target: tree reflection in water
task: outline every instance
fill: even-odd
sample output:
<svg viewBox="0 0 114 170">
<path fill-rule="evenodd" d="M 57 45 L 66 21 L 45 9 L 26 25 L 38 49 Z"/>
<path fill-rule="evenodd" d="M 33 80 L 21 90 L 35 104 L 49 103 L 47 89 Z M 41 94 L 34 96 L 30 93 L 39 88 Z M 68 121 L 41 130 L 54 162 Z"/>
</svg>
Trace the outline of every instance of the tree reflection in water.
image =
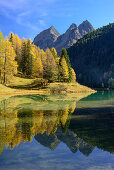
<svg viewBox="0 0 114 170">
<path fill-rule="evenodd" d="M 114 153 L 114 145 L 113 147 L 114 139 L 113 135 L 114 129 L 114 120 L 113 116 L 114 108 L 103 111 L 104 110 L 100 108 L 94 109 L 96 108 L 88 109 L 76 108 L 76 104 L 79 99 L 75 98 L 70 99 L 67 97 L 60 95 L 55 100 L 55 96 L 50 97 L 38 95 L 31 95 L 33 96 L 28 96 L 12 97 L 6 100 L 0 101 L 0 153 L 3 153 L 4 148 L 8 148 L 13 149 L 20 144 L 20 142 L 26 143 L 27 141 L 31 142 L 33 137 L 38 142 L 42 145 L 51 149 L 51 150 L 55 150 L 58 145 L 63 141 L 71 151 L 72 153 L 76 153 L 78 150 L 87 156 L 92 152 L 95 146 L 102 149 L 111 152 L 109 153 Z M 75 115 L 72 119 L 72 114 Z M 91 95 L 90 98 L 91 101 Z"/>
</svg>

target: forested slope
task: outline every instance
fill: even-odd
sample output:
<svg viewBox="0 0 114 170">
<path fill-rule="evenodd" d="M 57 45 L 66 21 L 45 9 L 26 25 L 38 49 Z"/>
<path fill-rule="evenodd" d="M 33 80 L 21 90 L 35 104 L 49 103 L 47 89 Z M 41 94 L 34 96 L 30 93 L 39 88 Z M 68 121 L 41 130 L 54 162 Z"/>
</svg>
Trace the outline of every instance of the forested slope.
<svg viewBox="0 0 114 170">
<path fill-rule="evenodd" d="M 114 23 L 113 23 L 96 30 L 96 31 L 89 33 L 82 38 L 83 39 L 78 40 L 76 44 L 67 50 L 70 57 L 71 64 L 76 72 L 77 76 L 77 81 L 82 84 L 92 87 L 96 88 L 107 87 L 113 88 L 114 86 L 114 39 Z"/>
</svg>

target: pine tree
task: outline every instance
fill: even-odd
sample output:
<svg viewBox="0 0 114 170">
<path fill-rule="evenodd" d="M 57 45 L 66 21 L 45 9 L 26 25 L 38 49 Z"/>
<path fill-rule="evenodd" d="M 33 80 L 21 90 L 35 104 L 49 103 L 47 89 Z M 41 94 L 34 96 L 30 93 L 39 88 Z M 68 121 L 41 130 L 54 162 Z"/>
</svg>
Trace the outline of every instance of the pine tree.
<svg viewBox="0 0 114 170">
<path fill-rule="evenodd" d="M 18 64 L 18 72 L 20 72 L 21 71 L 19 65 L 20 67 L 21 61 L 21 44 L 22 44 L 20 39 L 17 34 L 16 36 L 15 34 L 15 50 L 14 48 L 16 55 L 15 61 L 16 60 Z"/>
<path fill-rule="evenodd" d="M 32 74 L 33 58 L 31 54 L 31 42 L 29 39 L 27 43 L 26 54 L 26 62 L 25 60 L 26 73 L 27 77 L 31 76 Z"/>
<path fill-rule="evenodd" d="M 29 40 L 23 39 L 22 41 L 21 56 L 20 69 L 24 76 L 29 78 L 30 76 L 31 78 L 32 72 L 33 62 L 33 58 L 31 54 L 31 41 Z"/>
<path fill-rule="evenodd" d="M 12 46 L 14 49 L 15 51 L 16 47 L 16 43 L 15 36 L 13 32 L 12 31 L 9 35 L 9 41 L 11 42 Z"/>
<path fill-rule="evenodd" d="M 26 71 L 26 65 L 25 67 L 26 59 L 26 55 L 27 41 L 24 39 L 22 39 L 22 43 L 21 52 L 21 61 L 19 66 L 19 70 L 25 75 Z"/>
</svg>

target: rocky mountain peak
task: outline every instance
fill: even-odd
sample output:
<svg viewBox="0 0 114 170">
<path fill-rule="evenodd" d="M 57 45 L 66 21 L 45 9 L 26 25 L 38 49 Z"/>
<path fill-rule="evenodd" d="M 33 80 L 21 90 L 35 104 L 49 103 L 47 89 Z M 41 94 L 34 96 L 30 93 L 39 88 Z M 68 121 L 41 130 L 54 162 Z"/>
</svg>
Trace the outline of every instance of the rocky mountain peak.
<svg viewBox="0 0 114 170">
<path fill-rule="evenodd" d="M 56 30 L 54 26 L 51 26 L 49 29 L 50 33 L 54 35 L 55 37 L 58 36 L 56 37 L 60 36 L 60 33 Z"/>
<path fill-rule="evenodd" d="M 55 26 L 51 26 L 51 27 L 45 30 L 40 33 L 35 37 L 33 42 L 35 45 L 40 47 L 41 49 L 46 50 L 47 48 L 51 48 L 53 45 L 53 44 L 57 39 L 60 35 L 58 31 L 53 27 Z"/>
<path fill-rule="evenodd" d="M 53 25 L 48 29 L 52 30 L 56 30 L 54 26 Z"/>
<path fill-rule="evenodd" d="M 77 29 L 78 28 L 76 24 L 74 23 L 72 23 L 68 30 Z"/>
<path fill-rule="evenodd" d="M 46 30 L 42 31 L 41 33 L 36 36 L 33 42 L 33 43 L 41 48 L 41 49 L 46 50 L 48 48 L 55 47 L 59 55 L 61 53 L 61 49 L 64 48 L 68 48 L 74 44 L 77 40 L 81 38 L 86 34 L 89 32 L 94 31 L 94 29 L 90 22 L 87 20 L 85 20 L 81 25 L 80 23 L 79 27 L 74 23 L 72 23 L 65 33 L 61 35 L 59 33 L 55 28 L 56 27 L 52 26 Z"/>
<path fill-rule="evenodd" d="M 91 32 L 95 30 L 91 24 L 88 20 L 86 20 L 81 23 L 83 24 L 80 24 L 78 28 L 80 33 L 82 36 L 88 33 L 89 32 Z"/>
</svg>

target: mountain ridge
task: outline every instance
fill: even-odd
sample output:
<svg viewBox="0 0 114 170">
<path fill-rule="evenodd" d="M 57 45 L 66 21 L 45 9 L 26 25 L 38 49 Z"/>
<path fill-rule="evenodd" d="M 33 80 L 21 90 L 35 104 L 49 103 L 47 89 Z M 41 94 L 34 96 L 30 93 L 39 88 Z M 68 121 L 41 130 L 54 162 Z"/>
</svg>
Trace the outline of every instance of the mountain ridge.
<svg viewBox="0 0 114 170">
<path fill-rule="evenodd" d="M 86 20 L 84 21 L 78 26 L 74 23 L 72 23 L 68 29 L 67 28 L 66 32 L 60 35 L 60 33 L 56 30 L 54 26 L 52 26 L 49 28 L 41 32 L 34 38 L 33 42 L 37 47 L 38 45 L 41 49 L 46 50 L 48 48 L 55 47 L 59 55 L 63 47 L 64 48 L 68 48 L 74 44 L 77 40 L 81 38 L 86 34 L 89 32 L 91 32 L 95 30 L 92 25 L 88 20 Z"/>
</svg>

